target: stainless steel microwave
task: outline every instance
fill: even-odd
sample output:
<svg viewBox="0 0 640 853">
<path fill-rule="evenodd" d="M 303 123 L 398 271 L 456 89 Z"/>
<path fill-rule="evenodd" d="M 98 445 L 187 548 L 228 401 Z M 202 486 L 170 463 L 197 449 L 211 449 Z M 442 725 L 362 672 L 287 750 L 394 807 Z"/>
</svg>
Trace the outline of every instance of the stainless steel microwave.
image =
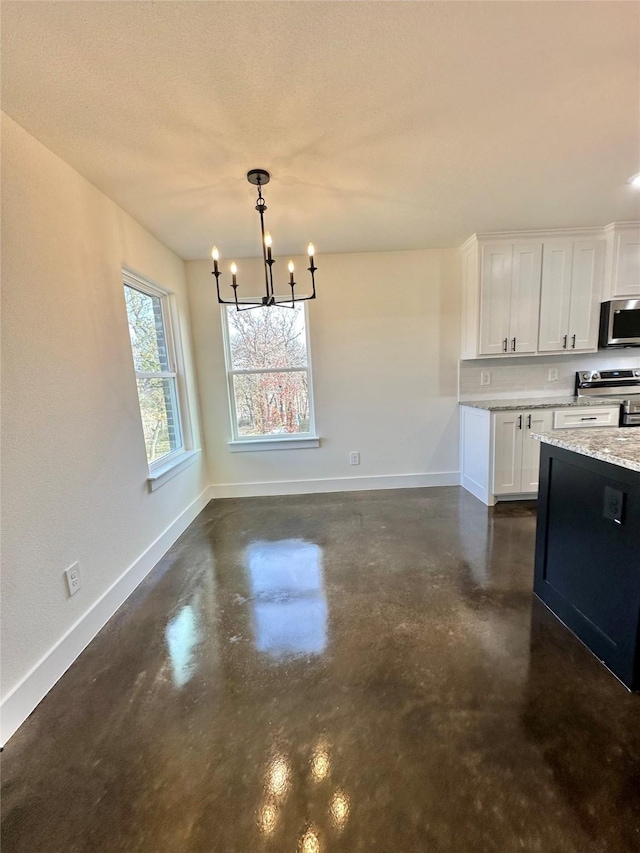
<svg viewBox="0 0 640 853">
<path fill-rule="evenodd" d="M 599 348 L 640 347 L 640 299 L 629 299 L 627 300 L 614 300 L 602 303 L 601 308 Z"/>
</svg>

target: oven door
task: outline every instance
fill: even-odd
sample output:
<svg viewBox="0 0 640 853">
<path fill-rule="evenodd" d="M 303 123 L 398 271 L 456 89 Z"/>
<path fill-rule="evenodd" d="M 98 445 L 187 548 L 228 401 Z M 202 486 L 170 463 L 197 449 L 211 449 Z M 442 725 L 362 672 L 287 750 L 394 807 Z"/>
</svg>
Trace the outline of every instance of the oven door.
<svg viewBox="0 0 640 853">
<path fill-rule="evenodd" d="M 640 427 L 640 395 L 637 395 L 625 402 L 621 408 L 621 415 L 620 426 L 627 427 Z"/>
<path fill-rule="evenodd" d="M 640 299 L 632 300 L 613 300 L 602 304 L 601 309 L 600 342 L 600 348 L 619 347 L 640 346 Z"/>
</svg>

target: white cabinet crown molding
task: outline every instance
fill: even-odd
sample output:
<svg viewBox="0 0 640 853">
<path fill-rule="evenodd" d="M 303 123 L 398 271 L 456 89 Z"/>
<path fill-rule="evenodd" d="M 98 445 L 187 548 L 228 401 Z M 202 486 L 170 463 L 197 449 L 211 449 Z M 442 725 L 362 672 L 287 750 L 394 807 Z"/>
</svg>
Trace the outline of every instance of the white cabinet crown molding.
<svg viewBox="0 0 640 853">
<path fill-rule="evenodd" d="M 459 250 L 463 250 L 471 244 L 476 243 L 503 241 L 520 243 L 529 241 L 536 242 L 553 239 L 570 238 L 594 238 L 605 239 L 605 225 L 595 227 L 581 227 L 557 229 L 541 229 L 525 231 L 518 230 L 497 232 L 477 232 L 473 234 L 459 246 Z M 640 223 L 612 223 L 612 225 L 619 225 L 632 226 Z"/>
</svg>

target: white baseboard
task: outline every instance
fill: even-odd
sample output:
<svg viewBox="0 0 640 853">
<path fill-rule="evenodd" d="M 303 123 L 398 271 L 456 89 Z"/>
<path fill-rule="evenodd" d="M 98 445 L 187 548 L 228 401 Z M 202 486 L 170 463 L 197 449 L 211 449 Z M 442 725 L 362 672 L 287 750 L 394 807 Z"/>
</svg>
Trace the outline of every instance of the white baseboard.
<svg viewBox="0 0 640 853">
<path fill-rule="evenodd" d="M 205 489 L 165 530 L 43 657 L 25 676 L 4 699 L 0 707 L 0 744 L 4 745 L 112 616 L 206 505 L 209 499 L 209 489 Z"/>
<path fill-rule="evenodd" d="M 299 480 L 226 484 L 216 484 L 209 487 L 208 494 L 210 499 L 241 497 L 288 495 L 384 489 L 398 489 L 423 487 L 460 485 L 460 472 L 438 472 L 431 473 L 396 475 L 385 475 Z"/>
</svg>

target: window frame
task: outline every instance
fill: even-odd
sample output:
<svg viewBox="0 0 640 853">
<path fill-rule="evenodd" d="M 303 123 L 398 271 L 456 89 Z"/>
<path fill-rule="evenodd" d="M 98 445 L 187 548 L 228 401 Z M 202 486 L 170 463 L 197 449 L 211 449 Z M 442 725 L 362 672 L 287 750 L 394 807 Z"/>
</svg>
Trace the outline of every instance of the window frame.
<svg viewBox="0 0 640 853">
<path fill-rule="evenodd" d="M 121 273 L 124 295 L 124 287 L 129 287 L 151 297 L 159 298 L 161 307 L 168 364 L 171 369 L 167 371 L 137 371 L 133 357 L 133 347 L 130 343 L 137 392 L 137 379 L 142 378 L 174 379 L 175 416 L 180 434 L 180 446 L 151 462 L 145 454 L 150 480 L 160 479 L 161 474 L 180 464 L 193 452 L 191 427 L 186 389 L 184 362 L 175 298 L 175 294 L 123 266 Z M 142 427 L 142 411 L 139 403 L 140 423 L 144 439 L 144 431 Z"/>
<path fill-rule="evenodd" d="M 247 369 L 233 369 L 229 336 L 227 308 L 237 310 L 232 306 L 221 305 L 221 318 L 229 414 L 230 418 L 231 438 L 228 442 L 229 450 L 261 450 L 278 449 L 286 447 L 295 448 L 319 447 L 319 439 L 316 431 L 311 350 L 308 306 L 306 302 L 301 303 L 304 314 L 306 353 L 306 367 Z M 274 373 L 298 373 L 307 371 L 307 378 L 309 417 L 309 431 L 302 433 L 278 434 L 270 434 L 251 436 L 242 436 L 238 434 L 237 417 L 233 379 L 235 375 Z M 272 307 L 263 310 L 274 310 Z M 257 301 L 250 299 L 246 301 Z"/>
</svg>

